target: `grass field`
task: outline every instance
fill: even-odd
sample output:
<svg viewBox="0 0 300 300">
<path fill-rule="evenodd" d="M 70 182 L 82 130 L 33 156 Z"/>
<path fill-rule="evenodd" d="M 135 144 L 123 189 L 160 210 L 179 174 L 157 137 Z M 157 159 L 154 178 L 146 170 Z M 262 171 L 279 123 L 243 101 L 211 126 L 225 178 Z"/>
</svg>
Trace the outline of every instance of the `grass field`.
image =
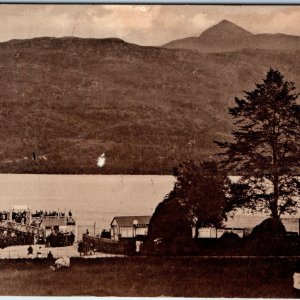
<svg viewBox="0 0 300 300">
<path fill-rule="evenodd" d="M 62 269 L 54 271 L 50 269 L 51 262 L 44 260 L 4 260 L 0 261 L 0 295 L 23 295 L 66 296 L 73 295 L 118 296 L 174 296 L 197 297 L 239 297 L 290 298 L 295 296 L 292 286 L 292 278 L 295 259 L 239 259 L 227 258 L 219 259 L 212 258 L 208 259 L 197 257 L 148 258 L 142 257 L 129 257 L 125 258 L 87 259 L 71 259 L 71 269 Z"/>
</svg>

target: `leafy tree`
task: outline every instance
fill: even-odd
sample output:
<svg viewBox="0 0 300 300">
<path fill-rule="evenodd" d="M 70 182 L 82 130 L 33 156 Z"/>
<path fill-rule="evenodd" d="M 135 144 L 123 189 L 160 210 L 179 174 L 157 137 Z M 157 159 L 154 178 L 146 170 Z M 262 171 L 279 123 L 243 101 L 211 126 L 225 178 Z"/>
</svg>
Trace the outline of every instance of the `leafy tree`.
<svg viewBox="0 0 300 300">
<path fill-rule="evenodd" d="M 158 206 L 150 221 L 149 230 L 149 237 L 154 239 L 156 238 L 175 239 L 181 236 L 191 240 L 192 234 L 191 229 L 194 225 L 197 233 L 200 227 L 209 226 L 220 226 L 224 217 L 223 211 L 224 207 L 224 177 L 221 175 L 215 162 L 204 162 L 199 164 L 190 161 L 181 164 L 173 170 L 173 174 L 176 178 L 174 188 Z"/>
<path fill-rule="evenodd" d="M 266 77 L 261 84 L 256 84 L 256 88 L 250 92 L 246 92 L 243 99 L 235 98 L 236 106 L 229 109 L 229 113 L 232 117 L 237 129 L 232 133 L 234 142 L 216 142 L 221 148 L 225 149 L 223 163 L 232 174 L 241 175 L 242 186 L 234 185 L 229 193 L 232 197 L 232 202 L 227 204 L 233 208 L 244 207 L 257 211 L 269 212 L 272 217 L 278 218 L 284 213 L 294 214 L 298 207 L 297 199 L 300 185 L 298 180 L 300 151 L 300 107 L 296 102 L 298 95 L 295 91 L 294 83 L 285 81 L 283 76 L 279 71 L 271 69 L 267 73 Z"/>
<path fill-rule="evenodd" d="M 176 248 L 176 244 L 183 245 L 187 243 L 191 238 L 192 234 L 191 227 L 189 223 L 183 208 L 177 198 L 170 195 L 160 203 L 158 205 L 150 221 L 146 245 L 147 250 L 151 253 L 153 252 L 155 243 L 161 243 L 161 250 L 168 252 L 175 249 L 171 248 Z M 169 193 L 172 194 L 173 192 Z"/>
<path fill-rule="evenodd" d="M 177 193 L 177 197 L 181 199 L 181 203 L 187 213 L 187 217 L 191 223 L 195 226 L 197 232 L 200 227 L 211 226 L 219 227 L 225 217 L 224 212 L 224 205 L 225 201 L 224 190 L 224 176 L 219 170 L 217 164 L 214 162 L 203 162 L 199 164 L 188 162 L 189 163 L 182 164 L 173 171 L 177 179 L 174 189 Z"/>
</svg>

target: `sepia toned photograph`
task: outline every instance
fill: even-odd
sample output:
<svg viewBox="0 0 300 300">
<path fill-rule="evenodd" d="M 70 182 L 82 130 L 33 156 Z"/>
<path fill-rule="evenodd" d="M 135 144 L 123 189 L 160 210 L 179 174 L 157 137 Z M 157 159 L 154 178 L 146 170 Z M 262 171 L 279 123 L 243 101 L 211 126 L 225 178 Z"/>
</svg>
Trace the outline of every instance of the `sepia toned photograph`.
<svg viewBox="0 0 300 300">
<path fill-rule="evenodd" d="M 0 296 L 77 296 L 233 298 L 300 298 L 300 6 L 296 5 L 94 4 L 0 4 Z"/>
</svg>

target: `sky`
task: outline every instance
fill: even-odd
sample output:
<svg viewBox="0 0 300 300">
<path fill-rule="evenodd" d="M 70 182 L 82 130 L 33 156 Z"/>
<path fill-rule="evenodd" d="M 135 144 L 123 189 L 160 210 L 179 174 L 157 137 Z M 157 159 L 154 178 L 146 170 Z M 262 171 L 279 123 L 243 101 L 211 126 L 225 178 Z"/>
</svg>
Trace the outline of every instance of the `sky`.
<svg viewBox="0 0 300 300">
<path fill-rule="evenodd" d="M 199 36 L 205 29 L 226 19 L 253 33 L 283 33 L 295 35 L 300 35 L 300 6 L 228 6 L 220 5 L 216 6 L 202 5 L 42 5 L 0 4 L 0 41 L 5 41 L 13 39 L 22 39 L 45 36 L 59 37 L 66 36 L 73 36 L 91 38 L 104 38 L 113 37 L 120 38 L 128 42 L 144 45 L 151 45 L 155 46 L 162 45 L 172 40 L 193 36 Z"/>
</svg>

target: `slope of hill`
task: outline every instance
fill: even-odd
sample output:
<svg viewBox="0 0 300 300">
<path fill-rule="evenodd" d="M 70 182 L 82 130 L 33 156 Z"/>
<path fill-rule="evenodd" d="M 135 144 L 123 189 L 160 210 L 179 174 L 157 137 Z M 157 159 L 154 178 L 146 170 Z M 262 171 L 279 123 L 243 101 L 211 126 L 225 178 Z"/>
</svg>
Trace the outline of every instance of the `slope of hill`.
<svg viewBox="0 0 300 300">
<path fill-rule="evenodd" d="M 229 51 L 235 51 L 243 49 L 255 49 L 280 50 L 288 50 L 292 51 L 296 50 L 300 50 L 300 37 L 296 36 L 281 34 L 253 34 L 227 20 L 224 20 L 219 23 L 207 29 L 198 37 L 191 37 L 172 41 L 162 46 L 166 48 L 177 48 L 188 49 L 206 53 L 215 53 Z"/>
<path fill-rule="evenodd" d="M 38 38 L 29 40 L 15 40 L 0 44 L 0 172 L 37 173 L 103 173 L 168 174 L 173 166 L 188 157 L 207 158 L 217 150 L 212 140 L 228 138 L 231 127 L 231 122 L 227 114 L 227 108 L 233 101 L 233 97 L 241 95 L 241 91 L 250 89 L 264 77 L 269 67 L 277 68 L 285 74 L 287 79 L 295 81 L 299 85 L 299 51 L 242 50 L 235 52 L 205 54 L 187 50 L 146 47 L 130 44 L 118 39 Z M 96 165 L 97 158 L 102 152 L 106 153 L 107 161 L 103 169 L 99 169 Z M 36 153 L 36 160 L 32 160 L 32 151 Z"/>
</svg>

